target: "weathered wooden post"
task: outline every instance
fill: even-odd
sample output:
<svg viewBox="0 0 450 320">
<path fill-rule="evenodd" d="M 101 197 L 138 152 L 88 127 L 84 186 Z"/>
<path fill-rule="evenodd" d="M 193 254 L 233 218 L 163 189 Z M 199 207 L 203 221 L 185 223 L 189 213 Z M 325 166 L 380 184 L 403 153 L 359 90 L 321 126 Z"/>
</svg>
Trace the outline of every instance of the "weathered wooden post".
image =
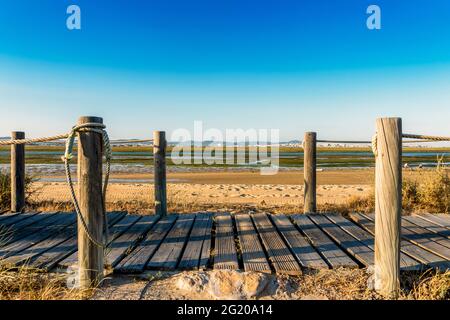
<svg viewBox="0 0 450 320">
<path fill-rule="evenodd" d="M 154 169 L 154 181 L 155 203 L 155 214 L 161 216 L 167 216 L 167 206 L 166 183 L 166 145 L 167 145 L 164 131 L 154 131 L 153 137 L 153 141 Z"/>
<path fill-rule="evenodd" d="M 96 132 L 78 132 L 78 173 L 79 195 L 79 207 L 88 229 L 93 238 L 101 242 L 102 241 L 103 221 L 102 182 L 102 135 Z M 82 226 L 81 221 L 78 221 L 78 250 L 79 272 L 80 288 L 89 288 L 97 285 L 103 280 L 104 265 L 103 248 L 92 242 L 89 238 Z M 77 124 L 96 123 L 103 123 L 103 119 L 99 117 L 81 117 Z"/>
<path fill-rule="evenodd" d="M 304 199 L 304 213 L 312 213 L 316 212 L 316 142 L 317 136 L 316 132 L 306 132 L 304 138 Z"/>
<path fill-rule="evenodd" d="M 400 261 L 400 254 L 402 195 L 402 123 L 401 118 L 379 118 L 376 122 L 377 133 L 376 146 L 374 146 L 376 158 L 376 168 L 375 195 L 376 199 L 375 210 L 375 266 L 374 271 L 375 289 L 387 298 L 397 298 L 399 293 Z"/>
<path fill-rule="evenodd" d="M 25 144 L 20 144 L 14 145 L 14 143 L 11 147 L 11 211 L 14 212 L 20 212 L 24 210 L 25 204 Z M 11 134 L 11 140 L 21 139 L 25 139 L 25 133 L 18 131 L 13 131 Z"/>
</svg>

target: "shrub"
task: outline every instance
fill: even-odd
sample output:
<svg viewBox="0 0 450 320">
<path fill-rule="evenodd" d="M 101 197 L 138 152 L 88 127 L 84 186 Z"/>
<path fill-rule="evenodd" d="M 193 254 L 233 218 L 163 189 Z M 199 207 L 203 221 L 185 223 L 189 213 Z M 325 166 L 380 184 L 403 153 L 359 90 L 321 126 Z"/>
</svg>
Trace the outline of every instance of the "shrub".
<svg viewBox="0 0 450 320">
<path fill-rule="evenodd" d="M 0 171 L 0 212 L 2 212 L 10 209 L 11 201 L 11 182 L 10 175 L 4 172 Z M 25 180 L 25 187 L 26 199 L 30 196 L 32 192 L 30 187 L 31 187 L 32 182 L 35 180 L 34 177 L 26 175 Z"/>
</svg>

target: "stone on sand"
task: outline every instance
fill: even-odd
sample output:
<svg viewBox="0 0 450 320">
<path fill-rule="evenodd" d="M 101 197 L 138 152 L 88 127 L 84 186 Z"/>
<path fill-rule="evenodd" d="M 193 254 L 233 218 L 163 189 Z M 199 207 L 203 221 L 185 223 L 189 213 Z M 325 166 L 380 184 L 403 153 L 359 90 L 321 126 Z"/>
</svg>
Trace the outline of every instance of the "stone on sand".
<svg viewBox="0 0 450 320">
<path fill-rule="evenodd" d="M 195 291 L 199 293 L 206 293 L 214 299 L 250 299 L 270 294 L 276 290 L 277 284 L 277 280 L 273 275 L 254 272 L 245 272 L 230 270 L 212 270 L 214 271 L 200 272 L 194 274 L 184 273 L 179 275 L 176 283 L 178 288 L 183 291 Z"/>
</svg>

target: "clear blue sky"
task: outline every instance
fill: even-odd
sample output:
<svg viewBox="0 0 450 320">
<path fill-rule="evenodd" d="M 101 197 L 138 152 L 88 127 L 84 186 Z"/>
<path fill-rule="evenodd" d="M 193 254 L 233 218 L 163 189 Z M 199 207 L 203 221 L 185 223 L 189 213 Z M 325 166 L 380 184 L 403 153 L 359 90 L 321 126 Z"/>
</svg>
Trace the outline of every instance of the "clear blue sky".
<svg viewBox="0 0 450 320">
<path fill-rule="evenodd" d="M 375 118 L 379 116 L 400 116 L 404 118 L 404 131 L 450 135 L 450 1 L 446 0 L 340 0 L 301 1 L 297 0 L 117 0 L 28 0 L 0 0 L 0 136 L 8 135 L 10 130 L 25 130 L 28 136 L 65 132 L 80 115 L 99 115 L 104 117 L 112 137 L 149 137 L 152 130 L 192 129 L 194 120 L 203 120 L 207 128 L 280 128 L 282 140 L 300 138 L 305 130 L 316 130 L 322 138 L 348 138 L 367 139 L 373 134 Z M 69 31 L 66 27 L 66 8 L 71 4 L 80 5 L 82 15 L 82 31 Z M 378 4 L 382 10 L 382 30 L 371 31 L 366 28 L 366 9 L 369 4 Z"/>
</svg>

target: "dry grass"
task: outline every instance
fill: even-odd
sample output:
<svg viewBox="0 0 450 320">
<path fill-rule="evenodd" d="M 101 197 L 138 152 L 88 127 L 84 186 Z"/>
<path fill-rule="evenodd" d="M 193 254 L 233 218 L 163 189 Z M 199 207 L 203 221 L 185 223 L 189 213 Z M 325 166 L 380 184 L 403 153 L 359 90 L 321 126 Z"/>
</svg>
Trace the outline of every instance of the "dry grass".
<svg viewBox="0 0 450 320">
<path fill-rule="evenodd" d="M 0 271 L 0 300 L 77 300 L 84 299 L 90 296 L 92 292 L 67 288 L 64 275 L 49 274 L 31 270 L 27 268 L 21 268 L 15 271 L 9 270 Z"/>
<path fill-rule="evenodd" d="M 403 289 L 401 293 L 401 299 L 426 300 L 450 300 L 450 270 L 443 272 L 429 269 L 428 271 L 421 273 L 411 273 L 403 275 L 401 281 L 401 285 Z"/>
<path fill-rule="evenodd" d="M 404 211 L 408 213 L 416 212 L 417 213 L 423 212 L 434 213 L 450 213 L 450 174 L 446 167 L 440 165 L 434 170 L 420 170 L 409 174 L 405 174 L 402 187 L 403 207 Z M 332 204 L 328 204 L 324 205 L 320 208 L 322 212 L 338 212 L 345 215 L 351 212 L 363 212 L 367 213 L 374 212 L 375 208 L 375 195 L 373 189 L 367 196 L 352 196 L 347 203 L 338 205 Z"/>
<path fill-rule="evenodd" d="M 365 269 L 356 269 L 341 268 L 333 270 L 323 270 L 306 273 L 297 278 L 289 278 L 284 286 L 294 288 L 291 297 L 296 298 L 309 297 L 324 298 L 332 300 L 378 300 L 384 298 L 373 290 L 369 289 L 367 285 L 370 276 Z M 450 270 L 445 272 L 440 272 L 436 270 L 429 270 L 425 272 L 402 272 L 400 281 L 402 289 L 400 293 L 399 299 L 404 300 L 450 300 Z"/>
<path fill-rule="evenodd" d="M 317 297 L 322 297 L 331 300 L 365 300 L 382 299 L 376 292 L 367 288 L 367 283 L 369 276 L 364 269 L 356 269 L 340 268 L 333 270 L 322 270 L 303 274 L 298 280 L 290 280 L 298 285 L 293 296 L 304 297 L 312 296 Z"/>
<path fill-rule="evenodd" d="M 430 174 L 424 174 L 422 171 L 422 176 L 417 179 L 413 179 L 407 176 L 403 185 L 403 206 L 406 211 L 426 211 L 432 213 L 450 213 L 450 176 L 448 171 L 444 166 L 440 165 Z"/>
</svg>

